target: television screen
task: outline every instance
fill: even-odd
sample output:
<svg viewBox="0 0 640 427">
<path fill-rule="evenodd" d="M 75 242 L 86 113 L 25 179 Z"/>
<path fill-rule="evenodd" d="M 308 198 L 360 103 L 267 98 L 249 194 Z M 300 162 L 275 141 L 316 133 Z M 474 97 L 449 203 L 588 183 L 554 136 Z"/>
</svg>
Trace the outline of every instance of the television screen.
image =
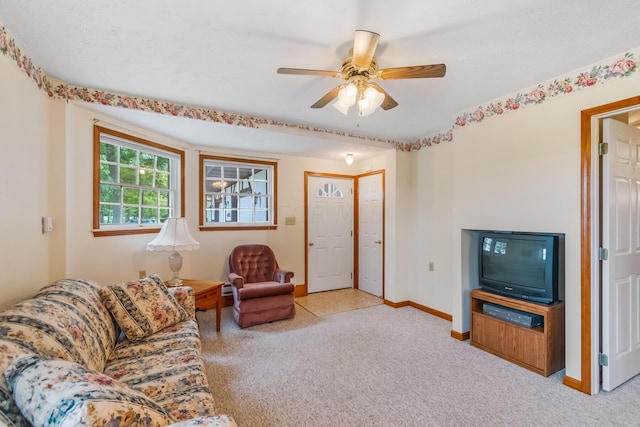
<svg viewBox="0 0 640 427">
<path fill-rule="evenodd" d="M 513 236 L 506 238 L 491 236 L 484 236 L 482 242 L 481 275 L 483 279 L 533 288 L 545 289 L 545 267 L 547 263 L 547 244 L 546 240 L 526 239 L 519 239 Z"/>
</svg>

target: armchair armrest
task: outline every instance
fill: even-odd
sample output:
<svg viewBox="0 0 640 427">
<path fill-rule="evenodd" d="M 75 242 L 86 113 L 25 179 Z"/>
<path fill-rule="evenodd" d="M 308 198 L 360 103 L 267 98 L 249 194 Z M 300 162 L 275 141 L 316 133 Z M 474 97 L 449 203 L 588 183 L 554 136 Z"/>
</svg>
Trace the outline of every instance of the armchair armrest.
<svg viewBox="0 0 640 427">
<path fill-rule="evenodd" d="M 195 295 L 192 288 L 187 286 L 179 286 L 177 287 L 167 287 L 167 290 L 186 311 L 191 319 L 195 319 Z"/>
<path fill-rule="evenodd" d="M 243 287 L 244 283 L 244 278 L 236 273 L 232 272 L 230 273 L 229 274 L 229 280 L 232 285 L 233 286 L 239 289 Z"/>
<path fill-rule="evenodd" d="M 275 279 L 276 282 L 283 283 L 290 283 L 291 280 L 294 276 L 294 272 L 278 268 L 279 269 L 276 269 L 274 273 Z"/>
</svg>

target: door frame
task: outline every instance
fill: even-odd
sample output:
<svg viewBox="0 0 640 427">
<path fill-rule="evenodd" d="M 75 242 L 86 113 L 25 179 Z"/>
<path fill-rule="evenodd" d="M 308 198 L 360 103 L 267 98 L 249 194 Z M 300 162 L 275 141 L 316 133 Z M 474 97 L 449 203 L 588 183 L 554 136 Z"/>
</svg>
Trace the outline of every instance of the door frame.
<svg viewBox="0 0 640 427">
<path fill-rule="evenodd" d="M 593 153 L 597 152 L 597 140 L 594 136 L 593 122 L 601 116 L 620 110 L 640 106 L 640 95 L 603 105 L 581 111 L 580 162 L 581 188 L 580 260 L 581 264 L 580 283 L 581 329 L 581 380 L 564 375 L 563 384 L 587 394 L 594 394 L 598 392 L 600 379 L 597 355 L 599 348 L 600 307 L 599 290 L 600 283 L 598 277 L 600 268 L 596 265 L 597 255 L 597 249 L 595 244 L 599 242 L 600 199 L 594 207 L 593 198 L 600 181 L 597 165 L 593 164 Z"/>
<path fill-rule="evenodd" d="M 354 187 L 354 194 L 352 194 L 354 205 L 354 213 L 353 224 L 354 228 L 353 255 L 353 288 L 358 290 L 359 250 L 358 252 L 359 236 L 359 204 L 357 195 L 359 187 L 359 178 L 376 174 L 382 174 L 382 189 L 383 193 L 382 202 L 382 238 L 383 242 L 382 255 L 382 283 L 383 301 L 385 296 L 385 266 L 386 262 L 385 253 L 385 243 L 386 218 L 385 214 L 386 210 L 386 196 L 385 169 L 381 169 L 357 175 L 352 175 L 328 173 L 323 173 L 307 171 L 304 172 L 304 265 L 305 271 L 304 284 L 301 290 L 296 292 L 296 297 L 308 295 L 308 208 L 308 181 L 310 176 L 319 177 L 325 177 L 345 179 L 353 179 Z"/>
<path fill-rule="evenodd" d="M 309 246 L 308 235 L 309 226 L 308 219 L 308 204 L 309 198 L 308 189 L 309 177 L 321 177 L 343 179 L 351 179 L 353 182 L 354 193 L 350 195 L 353 199 L 354 212 L 353 223 L 354 230 L 353 251 L 353 285 L 356 290 L 357 288 L 357 248 L 356 244 L 357 228 L 357 221 L 358 217 L 357 212 L 357 205 L 355 197 L 356 194 L 357 176 L 343 174 L 323 173 L 305 171 L 304 174 L 304 258 L 305 278 L 303 292 L 300 292 L 297 296 L 304 296 L 308 295 L 308 250 Z"/>
</svg>

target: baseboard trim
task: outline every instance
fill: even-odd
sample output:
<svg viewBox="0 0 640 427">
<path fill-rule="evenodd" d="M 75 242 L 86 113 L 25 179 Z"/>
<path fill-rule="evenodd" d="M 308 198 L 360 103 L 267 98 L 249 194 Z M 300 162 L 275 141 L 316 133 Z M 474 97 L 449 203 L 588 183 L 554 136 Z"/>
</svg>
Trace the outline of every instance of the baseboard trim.
<svg viewBox="0 0 640 427">
<path fill-rule="evenodd" d="M 452 315 L 448 314 L 432 308 L 416 303 L 412 301 L 409 301 L 409 306 L 410 306 L 438 317 L 448 321 L 452 321 Z"/>
<path fill-rule="evenodd" d="M 469 339 L 470 339 L 470 332 L 460 332 L 453 330 L 451 330 L 451 334 L 450 332 L 451 337 L 460 341 L 465 341 Z"/>
<path fill-rule="evenodd" d="M 411 305 L 409 301 L 395 302 L 390 301 L 384 298 L 383 303 L 386 305 L 390 306 L 394 308 L 399 308 L 407 306 Z"/>
<path fill-rule="evenodd" d="M 415 302 L 406 300 L 399 302 L 393 302 L 385 299 L 383 304 L 390 306 L 394 308 L 399 308 L 409 306 L 425 312 L 448 321 L 452 321 L 452 317 L 451 315 Z"/>
<path fill-rule="evenodd" d="M 306 296 L 308 295 L 308 288 L 306 284 L 296 284 L 294 288 L 294 298 Z"/>
</svg>

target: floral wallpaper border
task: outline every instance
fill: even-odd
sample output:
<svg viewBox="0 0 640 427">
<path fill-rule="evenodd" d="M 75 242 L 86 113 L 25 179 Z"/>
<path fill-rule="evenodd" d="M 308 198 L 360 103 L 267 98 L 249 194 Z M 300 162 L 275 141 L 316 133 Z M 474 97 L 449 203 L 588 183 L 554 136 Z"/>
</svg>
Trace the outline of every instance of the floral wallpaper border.
<svg viewBox="0 0 640 427">
<path fill-rule="evenodd" d="M 278 126 L 312 132 L 323 133 L 369 141 L 384 142 L 391 144 L 398 151 L 409 152 L 452 141 L 454 129 L 481 122 L 490 117 L 498 116 L 533 105 L 537 105 L 557 96 L 569 94 L 619 78 L 627 77 L 637 72 L 640 64 L 639 52 L 631 51 L 602 62 L 587 69 L 545 82 L 520 92 L 475 107 L 459 114 L 455 119 L 451 128 L 436 134 L 411 142 L 406 142 L 373 137 L 249 116 L 178 104 L 170 102 L 102 91 L 70 85 L 64 81 L 52 79 L 23 52 L 3 25 L 0 29 L 0 52 L 11 59 L 33 82 L 51 98 L 92 103 L 220 123 L 255 128 L 266 125 Z"/>
<path fill-rule="evenodd" d="M 452 141 L 454 129 L 481 122 L 490 117 L 503 115 L 509 112 L 523 109 L 532 105 L 537 105 L 557 96 L 571 94 L 583 89 L 606 83 L 611 80 L 630 76 L 638 71 L 640 63 L 640 53 L 636 50 L 609 59 L 575 74 L 571 73 L 559 78 L 553 79 L 512 95 L 497 99 L 486 104 L 482 104 L 459 114 L 455 119 L 452 128 L 439 134 L 406 144 L 398 149 L 405 151 L 411 151 L 430 146 Z"/>
</svg>

